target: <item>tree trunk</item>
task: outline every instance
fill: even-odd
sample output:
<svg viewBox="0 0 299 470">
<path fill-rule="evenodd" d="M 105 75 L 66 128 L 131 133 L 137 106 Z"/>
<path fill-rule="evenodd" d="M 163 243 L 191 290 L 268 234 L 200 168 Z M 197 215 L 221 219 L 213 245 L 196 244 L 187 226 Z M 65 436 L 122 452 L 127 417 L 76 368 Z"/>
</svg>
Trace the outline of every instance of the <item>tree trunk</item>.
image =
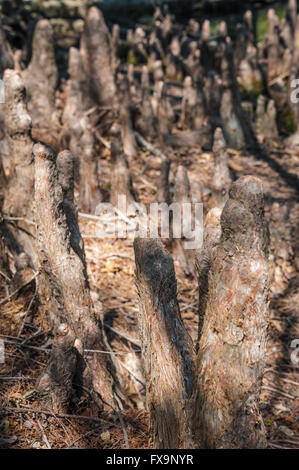
<svg viewBox="0 0 299 470">
<path fill-rule="evenodd" d="M 266 446 L 265 428 L 258 408 L 261 383 L 264 367 L 266 344 L 266 334 L 268 319 L 268 269 L 266 253 L 268 244 L 264 216 L 264 205 L 262 183 L 257 177 L 245 176 L 235 182 L 230 191 L 230 197 L 223 210 L 221 218 L 222 233 L 220 243 L 213 258 L 208 281 L 208 296 L 198 354 L 198 377 L 195 396 L 195 413 L 194 422 L 195 432 L 199 432 L 201 446 L 212 448 L 262 448 Z"/>
<path fill-rule="evenodd" d="M 150 424 L 153 447 L 163 449 L 189 448 L 193 447 L 190 425 L 191 412 L 190 402 L 194 381 L 194 375 L 192 355 L 192 341 L 187 332 L 182 321 L 177 300 L 177 289 L 173 261 L 170 255 L 164 250 L 161 242 L 156 239 L 143 239 L 137 238 L 134 242 L 136 269 L 136 281 L 139 298 L 139 312 L 138 323 L 146 381 L 146 395 L 147 405 L 150 415 Z"/>
<path fill-rule="evenodd" d="M 100 317 L 96 314 L 91 299 L 86 269 L 84 246 L 79 229 L 73 199 L 73 156 L 66 151 L 59 154 L 56 162 L 56 154 L 54 150 L 42 144 L 36 144 L 33 149 L 35 161 L 35 191 L 36 219 L 38 235 L 38 253 L 40 265 L 39 293 L 43 308 L 48 314 L 50 324 L 58 330 L 60 323 L 66 323 L 76 339 L 82 346 L 78 351 L 85 366 L 81 380 L 87 383 L 87 388 L 90 389 L 90 381 L 101 404 L 107 409 L 115 406 L 117 382 L 113 375 L 113 365 L 109 355 L 95 352 L 86 353 L 86 350 L 99 351 L 106 351 Z"/>
</svg>

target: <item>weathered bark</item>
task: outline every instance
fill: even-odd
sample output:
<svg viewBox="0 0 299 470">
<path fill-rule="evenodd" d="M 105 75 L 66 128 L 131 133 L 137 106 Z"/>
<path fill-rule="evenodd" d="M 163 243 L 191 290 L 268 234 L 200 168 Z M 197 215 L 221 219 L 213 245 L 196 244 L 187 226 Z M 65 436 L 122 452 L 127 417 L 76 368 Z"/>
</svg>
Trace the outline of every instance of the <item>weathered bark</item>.
<svg viewBox="0 0 299 470">
<path fill-rule="evenodd" d="M 0 287 L 6 287 L 6 292 L 12 278 L 12 276 L 9 265 L 9 261 L 7 251 L 1 228 L 2 228 L 3 220 L 2 212 L 1 208 L 2 204 L 0 200 Z"/>
<path fill-rule="evenodd" d="M 213 66 L 213 55 L 209 45 L 210 37 L 210 21 L 205 19 L 202 25 L 201 35 L 200 58 L 202 66 L 207 70 L 209 70 L 214 67 Z"/>
<path fill-rule="evenodd" d="M 34 183 L 34 166 L 32 160 L 32 153 L 33 141 L 31 137 L 31 119 L 27 111 L 25 86 L 21 77 L 17 72 L 7 69 L 4 74 L 5 96 L 5 130 L 8 146 L 10 163 L 9 166 L 9 182 L 4 201 L 3 208 L 4 217 L 7 216 L 20 218 L 17 224 L 20 229 L 13 232 L 14 236 L 22 246 L 24 250 L 34 258 L 34 225 L 31 223 L 33 215 Z"/>
<path fill-rule="evenodd" d="M 86 112 L 92 105 L 92 101 L 89 93 L 88 82 L 82 62 L 82 58 L 79 50 L 71 47 L 69 55 L 69 68 L 70 80 L 67 87 L 67 95 L 66 104 L 62 118 L 64 126 L 64 132 L 60 142 L 70 149 L 76 160 L 76 178 L 79 182 L 79 202 L 81 210 L 87 212 L 93 212 L 98 204 L 102 201 L 103 197 L 98 178 L 98 151 L 96 138 L 92 124 L 91 119 Z"/>
<path fill-rule="evenodd" d="M 210 72 L 205 82 L 204 90 L 204 94 L 206 105 L 206 114 L 209 116 L 210 120 L 214 126 L 219 125 L 219 116 L 221 100 L 221 94 L 220 85 L 221 81 L 219 76 L 214 72 Z"/>
<path fill-rule="evenodd" d="M 32 55 L 30 63 L 28 67 L 23 73 L 28 99 L 28 110 L 32 120 L 33 135 L 39 140 L 49 143 L 56 143 L 60 129 L 58 118 L 55 107 L 55 93 L 58 82 L 58 71 L 55 59 L 53 30 L 49 20 L 43 19 L 38 21 L 34 33 L 32 48 Z"/>
<path fill-rule="evenodd" d="M 78 148 L 77 152 L 80 151 L 79 160 L 79 198 L 81 211 L 82 210 L 89 212 L 93 212 L 98 204 L 103 201 L 103 196 L 98 175 L 99 170 L 98 155 L 99 152 L 95 135 L 88 117 L 86 117 L 80 121 L 82 126 L 80 137 L 80 145 Z"/>
<path fill-rule="evenodd" d="M 268 291 L 267 239 L 264 215 L 264 206 L 262 184 L 258 178 L 246 176 L 235 181 L 230 191 L 230 197 L 223 210 L 221 217 L 222 236 L 219 245 L 215 252 L 210 270 L 208 284 L 208 296 L 198 354 L 198 378 L 195 396 L 195 417 L 194 422 L 195 432 L 199 432 L 202 447 L 217 448 L 258 448 L 265 447 L 266 443 L 264 426 L 258 407 L 261 382 L 264 367 L 268 313 L 267 295 Z"/>
<path fill-rule="evenodd" d="M 157 202 L 160 203 L 166 202 L 168 205 L 170 202 L 169 183 L 169 179 L 170 165 L 171 163 L 169 159 L 165 158 L 161 163 L 160 172 L 159 179 L 158 177 L 157 183 L 157 187 L 158 189 L 156 197 Z"/>
<path fill-rule="evenodd" d="M 1 152 L 0 154 L 0 207 L 2 211 L 2 209 L 4 200 L 6 191 L 7 191 L 7 183 L 8 183 L 6 175 L 4 170 Z"/>
<path fill-rule="evenodd" d="M 257 58 L 257 50 L 253 44 L 249 42 L 246 49 L 245 54 L 240 62 L 237 70 L 238 78 L 239 85 L 243 93 L 247 95 L 249 98 L 253 98 L 262 91 L 263 85 L 263 78 Z"/>
<path fill-rule="evenodd" d="M 229 159 L 226 150 L 226 145 L 221 128 L 217 128 L 214 133 L 213 154 L 214 154 L 215 164 L 214 173 L 212 183 L 212 189 L 213 193 L 212 198 L 211 207 L 216 207 L 223 208 L 227 199 L 230 186 L 232 181 L 228 164 Z"/>
<path fill-rule="evenodd" d="M 158 60 L 154 62 L 153 67 L 153 72 L 154 80 L 156 84 L 164 79 L 164 73 L 163 68 L 162 61 Z"/>
<path fill-rule="evenodd" d="M 53 342 L 49 360 L 45 369 L 37 380 L 36 388 L 40 400 L 42 399 L 44 404 L 54 411 L 54 413 L 61 414 L 68 412 L 73 391 L 73 383 L 77 368 L 78 354 L 77 349 L 74 347 L 75 339 L 74 335 L 69 330 L 68 324 L 60 324 L 57 330 L 55 338 Z"/>
<path fill-rule="evenodd" d="M 161 146 L 165 145 L 165 139 L 167 135 L 171 134 L 172 127 L 174 120 L 174 111 L 172 107 L 166 94 L 167 85 L 165 83 L 162 88 L 160 103 L 158 110 L 158 132 Z"/>
<path fill-rule="evenodd" d="M 197 77 L 202 73 L 200 62 L 200 50 L 196 41 L 192 41 L 189 45 L 189 54 L 185 60 L 184 59 L 184 64 L 187 74 L 191 76 L 194 81 L 198 78 Z"/>
<path fill-rule="evenodd" d="M 199 33 L 200 27 L 199 22 L 192 18 L 188 21 L 188 24 L 186 30 L 186 31 L 190 37 L 191 36 L 195 38 L 197 38 L 199 37 Z"/>
<path fill-rule="evenodd" d="M 4 32 L 1 20 L 0 21 L 0 79 L 2 79 L 5 69 L 10 68 L 11 70 L 14 66 L 12 52 L 8 43 L 6 39 L 5 32 Z"/>
<path fill-rule="evenodd" d="M 129 84 L 130 94 L 133 102 L 135 102 L 137 93 L 136 86 L 134 78 L 134 66 L 133 64 L 129 64 L 127 68 L 127 73 Z"/>
<path fill-rule="evenodd" d="M 31 118 L 27 111 L 26 102 L 26 93 L 24 84 L 20 75 L 12 70 L 7 70 L 4 75 L 5 97 L 5 129 L 10 157 L 10 175 L 9 190 L 10 194 L 6 196 L 6 201 L 4 205 L 4 212 L 9 213 L 15 216 L 31 216 L 31 211 L 29 208 L 32 202 L 34 177 L 34 168 L 32 164 L 32 150 L 33 142 L 31 136 Z"/>
<path fill-rule="evenodd" d="M 227 42 L 221 66 L 222 70 L 223 87 L 220 111 L 224 133 L 228 142 L 231 147 L 239 149 L 245 146 L 254 147 L 256 143 L 255 136 L 248 119 L 241 105 L 241 100 L 236 72 L 234 66 L 232 53 L 233 51 L 231 42 Z"/>
<path fill-rule="evenodd" d="M 256 134 L 259 142 L 262 143 L 265 141 L 272 141 L 278 138 L 278 133 L 276 121 L 276 109 L 275 105 L 274 100 L 269 100 L 266 106 L 266 97 L 263 95 L 259 95 L 257 102 L 256 117 Z"/>
<path fill-rule="evenodd" d="M 246 54 L 247 42 L 245 26 L 244 24 L 238 24 L 236 30 L 236 35 L 234 51 L 234 62 L 237 69 L 244 58 Z"/>
<path fill-rule="evenodd" d="M 55 151 L 49 147 L 41 144 L 36 144 L 33 149 L 35 161 L 35 191 L 36 219 L 38 235 L 38 253 L 40 268 L 39 294 L 42 307 L 47 314 L 49 322 L 54 328 L 58 328 L 61 323 L 66 323 L 70 331 L 74 333 L 77 343 L 82 345 L 78 350 L 83 371 L 80 375 L 77 370 L 77 379 L 85 383 L 88 389 L 92 386 L 101 405 L 108 409 L 115 406 L 117 381 L 113 375 L 113 367 L 109 354 L 101 354 L 94 352 L 86 353 L 85 350 L 100 351 L 106 350 L 101 321 L 95 312 L 91 299 L 86 269 L 84 246 L 79 229 L 73 201 L 73 173 L 72 164 L 73 160 L 69 152 L 63 152 L 59 154 L 57 164 Z M 70 396 L 66 390 L 66 396 Z"/>
<path fill-rule="evenodd" d="M 123 150 L 122 142 L 120 134 L 117 136 L 112 138 L 111 151 L 111 155 L 110 159 L 112 167 L 111 170 L 111 186 L 110 201 L 112 205 L 117 206 L 119 196 L 125 196 L 127 206 L 136 202 L 136 195 L 133 188 L 133 184 L 128 162 L 125 154 Z"/>
<path fill-rule="evenodd" d="M 221 233 L 220 219 L 222 210 L 219 208 L 213 208 L 208 213 L 205 220 L 203 245 L 196 255 L 195 265 L 198 277 L 198 289 L 199 297 L 198 314 L 199 318 L 198 329 L 198 334 L 197 349 L 200 340 L 208 297 L 209 289 L 208 278 L 214 254 L 219 244 Z"/>
<path fill-rule="evenodd" d="M 66 101 L 62 117 L 63 129 L 62 144 L 67 144 L 70 151 L 76 155 L 78 144 L 79 146 L 81 129 L 80 123 L 85 111 L 89 109 L 92 105 L 92 101 L 89 95 L 88 80 L 83 65 L 81 53 L 78 49 L 71 47 L 69 53 L 68 71 L 70 78 L 66 90 Z"/>
<path fill-rule="evenodd" d="M 101 12 L 97 7 L 91 7 L 88 11 L 85 22 L 84 30 L 82 35 L 80 48 L 83 58 L 84 66 L 89 78 L 91 89 L 97 100 L 98 104 L 111 107 L 114 104 L 115 90 L 116 92 L 113 74 L 113 68 L 111 56 L 110 37 L 109 32 Z"/>
<path fill-rule="evenodd" d="M 192 411 L 190 398 L 192 393 L 194 381 L 194 373 L 192 355 L 192 342 L 182 322 L 177 297 L 177 288 L 174 267 L 172 258 L 163 248 L 161 241 L 156 239 L 143 239 L 137 238 L 134 242 L 136 269 L 136 282 L 139 299 L 139 310 L 138 323 L 146 381 L 146 397 L 147 405 L 150 415 L 150 424 L 153 448 L 193 448 L 190 421 Z"/>
<path fill-rule="evenodd" d="M 297 4 L 296 0 L 289 0 L 288 3 L 287 12 L 286 17 L 287 21 L 290 25 L 292 35 L 293 37 L 295 33 L 297 14 Z"/>
<path fill-rule="evenodd" d="M 137 152 L 137 147 L 136 140 L 134 134 L 132 123 L 130 104 L 131 100 L 128 80 L 126 76 L 122 76 L 119 80 L 118 85 L 118 93 L 119 115 L 119 121 L 123 143 L 124 151 L 128 158 L 132 158 L 136 156 Z"/>
<path fill-rule="evenodd" d="M 294 39 L 294 45 L 293 49 L 292 60 L 291 71 L 289 75 L 289 105 L 294 117 L 294 121 L 297 131 L 299 130 L 299 112 L 298 108 L 297 103 L 291 100 L 290 85 L 294 79 L 298 79 L 299 71 L 299 15 L 297 15 L 295 24 Z"/>
<path fill-rule="evenodd" d="M 294 275 L 293 257 L 292 236 L 292 228 L 288 206 L 285 204 L 280 204 L 277 202 L 273 202 L 271 209 L 271 220 L 269 225 L 270 239 L 270 257 L 271 279 L 271 285 L 270 290 L 274 296 L 282 295 L 287 288 L 290 280 Z"/>
<path fill-rule="evenodd" d="M 111 64 L 113 72 L 116 73 L 117 70 L 120 64 L 119 54 L 120 38 L 120 28 L 118 24 L 114 24 L 112 28 L 111 41 L 111 55 L 112 53 L 111 60 Z"/>
<path fill-rule="evenodd" d="M 181 225 L 181 238 L 173 238 L 174 250 L 176 258 L 178 259 L 186 275 L 194 275 L 194 254 L 193 250 L 186 250 L 184 247 L 184 243 L 188 237 L 188 229 L 187 222 L 182 216 Z M 179 204 L 181 209 L 181 215 L 183 212 L 183 204 L 187 203 L 191 205 L 192 203 L 189 178 L 187 170 L 184 166 L 180 165 L 177 169 L 175 178 L 173 198 L 173 203 Z M 173 234 L 175 233 L 174 226 L 172 226 Z M 173 219 L 173 224 L 177 223 Z"/>
<path fill-rule="evenodd" d="M 170 80 L 171 81 L 177 81 L 181 82 L 183 79 L 185 74 L 185 70 L 184 63 L 182 59 L 179 54 L 169 54 L 166 59 L 166 66 L 165 75 L 166 79 Z"/>
<path fill-rule="evenodd" d="M 202 127 L 204 119 L 204 103 L 199 91 L 193 86 L 191 77 L 187 76 L 184 81 L 184 86 L 182 104 L 182 111 L 179 123 L 180 127 L 185 127 L 189 129 L 200 130 Z"/>
<path fill-rule="evenodd" d="M 141 105 L 139 109 L 139 115 L 135 122 L 135 126 L 138 131 L 146 138 L 152 139 L 156 136 L 157 132 L 156 126 L 157 127 L 152 105 L 150 85 L 148 72 L 148 68 L 145 66 L 143 66 L 142 71 L 142 82 L 141 80 L 142 90 Z"/>
<path fill-rule="evenodd" d="M 268 9 L 268 20 L 267 43 L 268 68 L 268 81 L 269 81 L 278 75 L 280 71 L 280 49 L 278 27 L 278 19 L 275 13 L 274 9 Z"/>
</svg>

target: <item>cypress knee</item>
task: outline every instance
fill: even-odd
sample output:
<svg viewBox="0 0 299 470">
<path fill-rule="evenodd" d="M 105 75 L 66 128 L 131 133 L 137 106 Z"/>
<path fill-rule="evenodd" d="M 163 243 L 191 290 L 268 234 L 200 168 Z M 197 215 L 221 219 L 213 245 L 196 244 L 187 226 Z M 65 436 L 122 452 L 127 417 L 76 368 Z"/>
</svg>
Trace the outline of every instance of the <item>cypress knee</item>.
<svg viewBox="0 0 299 470">
<path fill-rule="evenodd" d="M 109 32 L 101 12 L 97 7 L 91 7 L 88 11 L 85 22 L 84 30 L 82 35 L 80 48 L 83 58 L 84 66 L 89 78 L 91 89 L 99 104 L 103 106 L 110 106 L 114 103 L 115 91 L 116 91 L 113 73 L 113 68 Z"/>
<path fill-rule="evenodd" d="M 74 335 L 70 332 L 67 324 L 61 324 L 57 329 L 56 335 L 53 343 L 49 361 L 45 369 L 37 380 L 36 389 L 40 399 L 42 399 L 46 406 L 59 414 L 68 412 L 73 390 L 73 381 L 75 376 L 77 365 L 77 361 L 78 357 L 76 348 L 74 347 L 75 339 Z"/>
<path fill-rule="evenodd" d="M 86 269 L 84 246 L 78 225 L 73 199 L 73 176 L 72 159 L 69 152 L 61 152 L 56 163 L 56 152 L 51 148 L 41 144 L 36 144 L 33 149 L 35 161 L 35 194 L 36 218 L 38 237 L 38 254 L 40 266 L 39 294 L 42 307 L 48 314 L 49 323 L 58 330 L 60 323 L 65 323 L 74 334 L 76 339 L 82 344 L 82 351 L 78 351 L 85 365 L 84 375 L 80 378 L 86 382 L 88 390 L 92 387 L 100 401 L 99 403 L 108 409 L 115 404 L 118 383 L 114 375 L 113 365 L 109 355 L 94 352 L 86 353 L 85 350 L 100 351 L 106 350 L 100 317 L 96 314 L 92 303 Z"/>
<path fill-rule="evenodd" d="M 192 229 L 192 226 L 188 227 L 188 222 L 185 218 L 183 204 L 188 204 L 192 205 L 190 183 L 187 170 L 184 166 L 180 165 L 177 169 L 175 179 L 173 199 L 173 203 L 179 204 L 182 218 L 181 223 L 182 232 L 181 234 L 181 238 L 173 238 L 174 245 L 174 249 L 176 256 L 180 263 L 186 275 L 194 275 L 194 254 L 193 250 L 186 250 L 184 247 L 184 242 L 188 237 L 188 231 Z M 173 220 L 173 235 L 175 231 L 175 220 Z M 190 212 L 190 216 L 192 216 L 191 211 Z"/>
<path fill-rule="evenodd" d="M 5 131 L 8 145 L 10 174 L 7 190 L 4 195 L 3 212 L 4 216 L 19 217 L 18 224 L 19 229 L 12 229 L 11 234 L 6 233 L 9 238 L 14 237 L 19 246 L 17 250 L 12 251 L 25 251 L 35 259 L 34 225 L 28 221 L 32 221 L 33 215 L 34 183 L 34 166 L 32 162 L 32 153 L 33 141 L 31 135 L 31 128 L 32 122 L 27 110 L 26 101 L 26 92 L 23 80 L 19 74 L 13 70 L 7 69 L 4 74 L 5 96 Z"/>
<path fill-rule="evenodd" d="M 155 119 L 152 105 L 151 96 L 150 84 L 148 70 L 147 66 L 143 66 L 142 71 L 142 83 L 141 81 L 142 89 L 142 98 L 139 115 L 136 121 L 136 128 L 145 138 L 149 138 L 151 139 L 155 137 L 157 132 L 156 125 L 156 119 Z"/>
<path fill-rule="evenodd" d="M 201 335 L 204 318 L 208 296 L 208 278 L 214 254 L 220 240 L 221 232 L 220 218 L 222 210 L 219 208 L 213 208 L 207 214 L 204 227 L 204 238 L 202 247 L 196 255 L 196 260 L 195 264 L 198 277 L 198 288 L 199 298 L 198 313 L 199 317 L 198 332 L 198 342 L 199 342 Z"/>
<path fill-rule="evenodd" d="M 268 317 L 268 265 L 267 261 L 268 239 L 264 216 L 264 201 L 262 183 L 257 177 L 245 176 L 237 180 L 232 186 L 229 199 L 224 207 L 221 217 L 222 232 L 220 242 L 213 258 L 208 281 L 208 296 L 198 354 L 198 379 L 196 388 L 194 425 L 199 434 L 202 447 L 217 448 L 263 448 L 266 444 L 265 430 L 259 410 L 259 397 L 265 357 Z"/>
<path fill-rule="evenodd" d="M 34 135 L 37 139 L 49 143 L 54 142 L 53 135 L 58 139 L 59 125 L 55 107 L 55 94 L 58 82 L 58 71 L 55 59 L 53 30 L 49 20 L 43 19 L 37 23 L 34 33 L 32 48 L 32 57 L 28 68 L 23 72 L 28 98 L 28 109 L 32 120 L 32 124 Z"/>
<path fill-rule="evenodd" d="M 158 190 L 157 191 L 156 199 L 158 203 L 162 203 L 166 202 L 168 204 L 170 203 L 169 182 L 169 175 L 171 162 L 168 158 L 164 157 L 162 160 L 160 168 L 160 174 L 157 181 L 157 186 Z"/>
<path fill-rule="evenodd" d="M 193 446 L 190 426 L 191 408 L 190 398 L 192 393 L 194 381 L 194 373 L 192 355 L 192 341 L 185 328 L 181 318 L 177 297 L 177 287 L 173 262 L 172 258 L 164 249 L 160 240 L 135 238 L 134 245 L 136 268 L 136 282 L 139 299 L 139 310 L 138 323 L 146 381 L 146 401 L 150 416 L 150 424 L 153 448 L 189 448 Z"/>
<path fill-rule="evenodd" d="M 0 21 L 0 78 L 2 79 L 5 69 L 10 68 L 8 69 L 13 69 L 14 65 L 13 57 L 12 52 L 8 43 L 6 39 L 5 33 L 2 25 L 1 18 Z"/>
<path fill-rule="evenodd" d="M 127 206 L 134 203 L 137 199 L 133 188 L 133 184 L 128 162 L 125 153 L 124 154 L 120 132 L 117 136 L 113 137 L 111 147 L 111 162 L 112 166 L 111 173 L 111 192 L 110 201 L 114 206 L 118 206 L 118 196 L 125 196 Z"/>
<path fill-rule="evenodd" d="M 87 76 L 83 67 L 80 51 L 71 47 L 69 54 L 69 70 L 70 78 L 67 88 L 67 97 L 66 104 L 62 118 L 65 130 L 62 137 L 62 143 L 68 147 L 75 157 L 76 175 L 76 181 L 79 180 L 79 199 L 80 209 L 85 212 L 93 212 L 98 204 L 102 201 L 103 197 L 99 182 L 98 173 L 98 161 L 97 154 L 98 148 L 95 133 L 91 122 L 91 118 L 86 114 L 85 110 L 92 106 L 92 102 L 89 92 Z"/>
<path fill-rule="evenodd" d="M 132 124 L 132 121 L 130 105 L 131 100 L 128 80 L 126 76 L 122 76 L 119 80 L 118 87 L 119 85 L 118 103 L 119 107 L 119 121 L 123 143 L 124 151 L 129 158 L 133 158 L 137 153 L 137 146 Z"/>
<path fill-rule="evenodd" d="M 223 134 L 221 128 L 216 128 L 214 135 L 213 151 L 215 162 L 215 166 L 213 178 L 212 183 L 212 188 L 213 194 L 212 198 L 211 207 L 218 207 L 222 209 L 228 197 L 228 192 L 232 181 L 228 164 L 228 155 L 226 151 L 226 145 Z"/>
</svg>

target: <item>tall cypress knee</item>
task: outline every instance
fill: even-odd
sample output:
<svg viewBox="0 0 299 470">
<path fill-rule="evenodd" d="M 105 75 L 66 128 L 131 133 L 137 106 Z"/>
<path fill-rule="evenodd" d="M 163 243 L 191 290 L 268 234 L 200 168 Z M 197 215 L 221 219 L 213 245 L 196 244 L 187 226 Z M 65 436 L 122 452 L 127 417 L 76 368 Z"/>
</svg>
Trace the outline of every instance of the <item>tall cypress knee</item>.
<svg viewBox="0 0 299 470">
<path fill-rule="evenodd" d="M 191 408 L 190 398 L 192 394 L 194 379 L 194 373 L 192 355 L 192 341 L 183 324 L 177 299 L 177 287 L 173 261 L 171 257 L 164 249 L 160 240 L 135 238 L 134 244 L 136 267 L 136 281 L 139 298 L 139 314 L 138 321 L 146 381 L 146 399 L 149 412 L 152 441 L 154 448 L 189 448 L 193 446 L 190 426 Z"/>
<path fill-rule="evenodd" d="M 204 318 L 207 303 L 209 286 L 208 285 L 208 278 L 214 254 L 220 240 L 221 232 L 220 218 L 222 212 L 220 208 L 213 208 L 208 213 L 205 220 L 204 231 L 204 238 L 202 247 L 196 255 L 196 260 L 195 264 L 198 277 L 199 300 L 198 311 L 199 316 L 198 333 L 198 341 L 200 340 Z"/>
<path fill-rule="evenodd" d="M 36 220 L 38 236 L 38 254 L 40 265 L 39 294 L 43 309 L 48 313 L 49 322 L 57 329 L 61 323 L 66 324 L 82 346 L 82 351 L 78 351 L 85 365 L 85 371 L 81 378 L 88 388 L 94 390 L 102 405 L 109 409 L 115 405 L 116 396 L 115 392 L 118 388 L 118 383 L 115 377 L 113 365 L 109 355 L 92 352 L 88 353 L 84 350 L 102 351 L 106 349 L 100 317 L 96 314 L 91 298 L 87 274 L 83 240 L 80 234 L 73 199 L 73 158 L 69 152 L 63 152 L 59 154 L 56 162 L 56 152 L 51 148 L 41 144 L 36 144 L 33 149 L 35 161 L 35 192 Z"/>
<path fill-rule="evenodd" d="M 55 135 L 55 144 L 59 131 L 59 124 L 55 106 L 55 94 L 58 83 L 58 71 L 55 58 L 53 29 L 50 22 L 44 18 L 38 21 L 35 29 L 32 46 L 32 55 L 30 63 L 27 69 L 23 72 L 28 98 L 28 109 L 32 119 L 33 133 L 38 139 L 48 143 L 52 142 Z"/>
<path fill-rule="evenodd" d="M 198 364 L 194 423 L 195 431 L 199 431 L 200 440 L 203 447 L 218 448 L 261 448 L 266 446 L 265 430 L 258 406 L 265 357 L 268 317 L 268 292 L 267 233 L 264 217 L 264 201 L 262 183 L 257 177 L 245 176 L 237 180 L 232 186 L 228 200 L 222 212 L 221 221 L 222 232 L 220 242 L 213 258 L 208 281 L 208 296 L 198 354 Z"/>
</svg>

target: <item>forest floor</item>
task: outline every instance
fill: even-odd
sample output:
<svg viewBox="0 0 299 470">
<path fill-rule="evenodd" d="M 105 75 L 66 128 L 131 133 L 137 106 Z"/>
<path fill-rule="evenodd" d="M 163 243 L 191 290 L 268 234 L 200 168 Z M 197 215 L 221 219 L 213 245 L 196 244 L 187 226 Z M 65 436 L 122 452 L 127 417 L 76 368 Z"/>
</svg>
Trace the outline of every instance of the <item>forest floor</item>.
<svg viewBox="0 0 299 470">
<path fill-rule="evenodd" d="M 118 414 L 96 415 L 83 398 L 74 411 L 62 417 L 54 416 L 38 402 L 34 389 L 35 381 L 47 361 L 47 349 L 51 343 L 51 334 L 44 319 L 38 309 L 33 283 L 23 289 L 15 296 L 0 305 L 1 324 L 0 339 L 5 339 L 5 361 L 0 370 L 0 447 L 19 448 L 50 448 L 54 449 L 71 448 L 149 448 L 148 416 L 144 408 L 143 378 L 141 369 L 137 323 L 138 302 L 134 279 L 135 264 L 132 239 L 97 239 L 97 221 L 80 214 L 79 219 L 81 231 L 84 240 L 92 294 L 98 294 L 102 304 L 102 317 L 111 350 L 121 353 L 113 356 L 122 375 L 131 406 L 122 412 L 123 424 Z M 299 337 L 299 278 L 295 266 L 289 262 L 280 259 L 276 279 L 276 286 L 270 294 L 270 320 L 265 373 L 260 404 L 267 431 L 269 448 L 299 448 L 298 355 L 291 361 L 291 342 Z M 296 174 L 299 157 L 277 147 L 268 152 L 268 160 L 230 150 L 229 164 L 235 178 L 248 174 L 257 176 L 263 180 L 266 199 L 266 216 L 270 221 L 270 209 L 274 201 L 287 204 L 290 210 L 291 242 L 294 253 L 299 239 L 299 206 L 293 179 L 288 174 Z M 178 288 L 178 296 L 182 317 L 191 336 L 196 341 L 198 319 L 197 315 L 198 299 L 196 278 L 187 278 L 175 259 Z M 181 162 L 187 167 L 190 179 L 199 177 L 204 187 L 209 188 L 214 169 L 214 162 L 212 153 L 199 153 L 194 149 L 167 154 L 172 162 L 172 172 Z M 130 165 L 134 184 L 141 201 L 147 204 L 154 200 L 157 172 L 153 169 L 143 170 L 150 153 L 141 151 L 138 156 Z M 109 186 L 109 150 L 101 155 L 102 179 Z M 204 204 L 208 206 L 208 192 L 206 190 Z M 286 231 L 282 230 L 281 245 Z M 275 296 L 275 289 L 282 293 Z"/>
</svg>

